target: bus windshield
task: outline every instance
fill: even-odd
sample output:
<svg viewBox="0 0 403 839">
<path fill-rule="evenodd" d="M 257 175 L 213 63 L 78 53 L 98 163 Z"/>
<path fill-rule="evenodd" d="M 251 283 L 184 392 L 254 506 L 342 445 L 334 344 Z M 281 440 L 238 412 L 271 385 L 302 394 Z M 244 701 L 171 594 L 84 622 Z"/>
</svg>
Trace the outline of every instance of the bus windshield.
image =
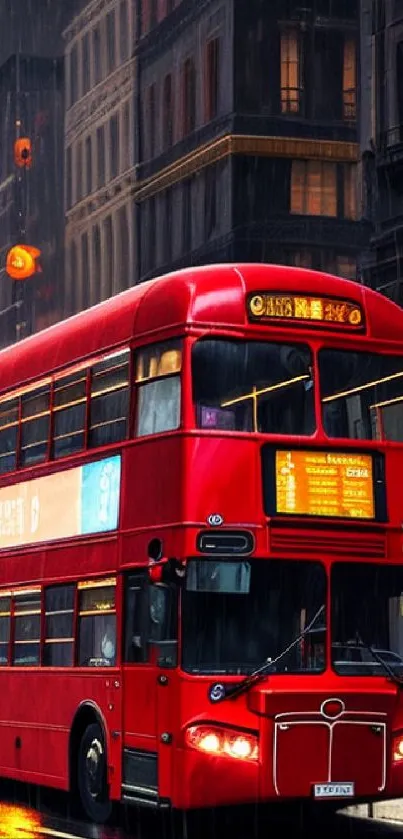
<svg viewBox="0 0 403 839">
<path fill-rule="evenodd" d="M 311 435 L 315 429 L 314 399 L 312 369 L 312 355 L 308 346 L 263 342 L 253 342 L 216 339 L 202 339 L 194 344 L 192 356 L 193 392 L 198 427 L 228 431 L 251 431 L 276 434 L 301 435 Z"/>
<path fill-rule="evenodd" d="M 325 349 L 319 352 L 319 372 L 324 429 L 328 436 L 334 438 L 367 439 L 386 440 L 403 442 L 403 357 Z"/>
<path fill-rule="evenodd" d="M 182 602 L 182 665 L 184 670 L 194 673 L 208 673 L 249 674 L 267 658 L 274 659 L 307 627 L 326 599 L 326 575 L 324 567 L 318 562 L 261 560 L 235 561 L 210 559 L 189 560 Z M 270 673 L 322 672 L 325 665 L 325 613 L 301 643 L 295 646 L 275 664 Z"/>
<path fill-rule="evenodd" d="M 383 675 L 382 661 L 399 676 L 403 676 L 403 567 L 350 562 L 334 564 L 331 577 L 332 597 L 332 663 L 335 670 L 342 675 Z M 379 660 L 374 659 L 374 653 Z"/>
</svg>

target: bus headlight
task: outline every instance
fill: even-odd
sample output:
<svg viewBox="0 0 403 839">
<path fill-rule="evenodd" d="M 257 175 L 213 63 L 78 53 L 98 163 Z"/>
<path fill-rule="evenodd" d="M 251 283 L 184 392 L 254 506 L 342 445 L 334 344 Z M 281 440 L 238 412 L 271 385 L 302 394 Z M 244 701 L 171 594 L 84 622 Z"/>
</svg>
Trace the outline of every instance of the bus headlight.
<svg viewBox="0 0 403 839">
<path fill-rule="evenodd" d="M 399 763 L 403 761 L 403 733 L 398 733 L 400 734 L 395 735 L 393 739 L 393 752 L 392 750 L 393 758 L 393 763 Z"/>
<path fill-rule="evenodd" d="M 197 724 L 187 728 L 185 732 L 185 739 L 186 745 L 190 747 L 211 755 L 231 757 L 240 760 L 257 761 L 259 752 L 257 735 L 247 732 L 242 732 L 227 728 L 213 725 L 201 724 Z"/>
</svg>

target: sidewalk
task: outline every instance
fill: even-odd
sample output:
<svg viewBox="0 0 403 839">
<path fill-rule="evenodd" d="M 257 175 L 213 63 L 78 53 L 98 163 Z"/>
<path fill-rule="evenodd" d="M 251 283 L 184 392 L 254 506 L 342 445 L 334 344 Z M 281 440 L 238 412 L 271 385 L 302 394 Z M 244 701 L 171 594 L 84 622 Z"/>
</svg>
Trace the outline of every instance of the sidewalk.
<svg viewBox="0 0 403 839">
<path fill-rule="evenodd" d="M 371 806 L 366 804 L 356 805 L 345 808 L 344 812 L 349 813 L 352 815 L 363 817 L 370 817 L 375 819 L 390 820 L 400 822 L 403 824 L 403 799 L 395 799 L 397 800 L 392 800 L 376 803 Z"/>
</svg>

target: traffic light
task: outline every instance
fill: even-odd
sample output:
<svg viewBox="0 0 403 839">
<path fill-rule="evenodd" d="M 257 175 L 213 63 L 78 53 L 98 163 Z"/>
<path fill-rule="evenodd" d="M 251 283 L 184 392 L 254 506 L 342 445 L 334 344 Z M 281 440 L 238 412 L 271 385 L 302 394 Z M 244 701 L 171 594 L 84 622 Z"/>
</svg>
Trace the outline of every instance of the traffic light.
<svg viewBox="0 0 403 839">
<path fill-rule="evenodd" d="M 31 168 L 32 164 L 32 147 L 31 140 L 26 137 L 15 139 L 14 146 L 14 159 L 15 165 L 19 168 L 23 168 L 27 169 Z"/>
<path fill-rule="evenodd" d="M 27 245 L 18 244 L 14 246 L 8 251 L 6 261 L 6 272 L 8 276 L 15 280 L 24 280 L 41 271 L 38 260 L 42 252 L 37 248 Z"/>
</svg>

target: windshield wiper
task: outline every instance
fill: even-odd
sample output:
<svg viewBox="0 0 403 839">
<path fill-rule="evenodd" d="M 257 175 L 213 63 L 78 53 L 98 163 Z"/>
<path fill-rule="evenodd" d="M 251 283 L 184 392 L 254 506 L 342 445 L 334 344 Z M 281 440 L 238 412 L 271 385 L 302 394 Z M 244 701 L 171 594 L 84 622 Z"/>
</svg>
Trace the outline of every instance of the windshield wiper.
<svg viewBox="0 0 403 839">
<path fill-rule="evenodd" d="M 375 661 L 380 664 L 384 671 L 389 677 L 398 687 L 403 688 L 403 679 L 396 675 L 392 668 L 384 658 L 380 655 L 378 651 L 371 646 L 371 645 L 364 642 L 357 631 L 356 636 L 357 640 L 355 646 L 367 650 L 372 656 Z"/>
<path fill-rule="evenodd" d="M 297 637 L 273 659 L 269 657 L 256 669 L 242 680 L 236 684 L 218 683 L 213 684 L 209 690 L 209 698 L 211 702 L 217 703 L 227 698 L 235 699 L 240 695 L 247 691 L 264 677 L 268 671 L 282 659 L 311 631 L 318 618 L 325 609 L 324 603 L 318 610 L 311 621 Z"/>
</svg>

